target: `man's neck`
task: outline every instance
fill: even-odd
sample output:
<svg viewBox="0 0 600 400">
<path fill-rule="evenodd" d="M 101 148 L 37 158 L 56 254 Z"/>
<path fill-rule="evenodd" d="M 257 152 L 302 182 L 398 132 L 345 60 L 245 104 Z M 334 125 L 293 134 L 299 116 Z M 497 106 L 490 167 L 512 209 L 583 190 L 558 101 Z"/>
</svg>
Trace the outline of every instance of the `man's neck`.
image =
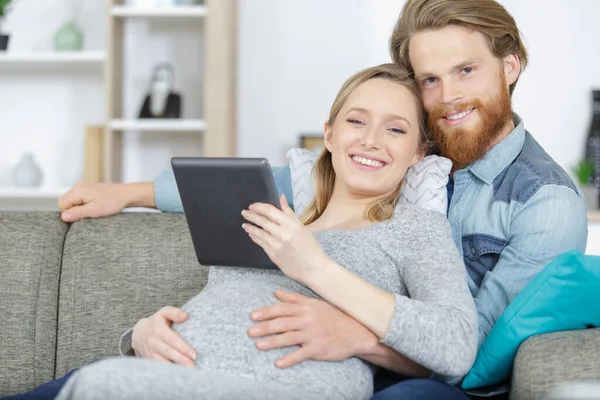
<svg viewBox="0 0 600 400">
<path fill-rule="evenodd" d="M 500 132 L 494 139 L 487 148 L 486 153 L 490 151 L 494 147 L 498 144 L 510 134 L 515 128 L 514 118 L 510 118 L 501 130 Z M 452 167 L 450 175 L 454 178 L 454 175 L 457 170 L 455 167 Z M 479 161 L 477 160 L 472 163 Z"/>
</svg>

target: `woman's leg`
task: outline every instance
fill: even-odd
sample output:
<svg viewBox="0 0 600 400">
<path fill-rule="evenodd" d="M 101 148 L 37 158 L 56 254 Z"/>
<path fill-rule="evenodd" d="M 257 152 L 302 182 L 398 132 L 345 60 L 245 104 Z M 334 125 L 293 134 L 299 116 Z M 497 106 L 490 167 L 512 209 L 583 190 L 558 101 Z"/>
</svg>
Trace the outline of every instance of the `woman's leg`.
<svg viewBox="0 0 600 400">
<path fill-rule="evenodd" d="M 457 387 L 452 386 L 442 382 L 430 379 L 407 379 L 376 393 L 371 400 L 396 400 L 400 399 L 405 400 L 469 400 L 469 397 L 461 390 Z"/>
<path fill-rule="evenodd" d="M 197 368 L 191 368 L 163 362 L 132 357 L 122 357 L 100 361 L 93 365 L 82 368 L 71 377 L 55 400 L 68 400 L 73 399 L 82 400 L 109 399 L 113 400 L 132 399 L 160 400 L 169 398 L 186 399 L 246 399 L 250 400 L 291 399 L 313 399 L 322 398 L 322 394 L 310 392 L 308 388 L 302 388 L 279 384 L 275 382 L 263 382 L 238 377 L 232 374 L 224 374 Z"/>
</svg>

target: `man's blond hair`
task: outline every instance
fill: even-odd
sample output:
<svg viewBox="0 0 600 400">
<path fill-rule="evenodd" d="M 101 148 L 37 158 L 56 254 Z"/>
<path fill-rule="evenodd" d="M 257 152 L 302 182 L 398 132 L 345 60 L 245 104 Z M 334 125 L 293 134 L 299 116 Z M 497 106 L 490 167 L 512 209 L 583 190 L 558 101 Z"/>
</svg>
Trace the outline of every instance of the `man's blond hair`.
<svg viewBox="0 0 600 400">
<path fill-rule="evenodd" d="M 407 0 L 402 10 L 390 40 L 390 50 L 393 61 L 413 74 L 413 71 L 409 56 L 409 44 L 412 36 L 416 33 L 428 30 L 438 30 L 452 25 L 464 27 L 482 33 L 485 37 L 493 54 L 500 59 L 511 54 L 516 54 L 520 61 L 522 73 L 528 62 L 528 55 L 515 21 L 511 14 L 500 4 L 494 0 Z M 510 87 L 510 94 L 512 94 L 519 78 Z"/>
</svg>

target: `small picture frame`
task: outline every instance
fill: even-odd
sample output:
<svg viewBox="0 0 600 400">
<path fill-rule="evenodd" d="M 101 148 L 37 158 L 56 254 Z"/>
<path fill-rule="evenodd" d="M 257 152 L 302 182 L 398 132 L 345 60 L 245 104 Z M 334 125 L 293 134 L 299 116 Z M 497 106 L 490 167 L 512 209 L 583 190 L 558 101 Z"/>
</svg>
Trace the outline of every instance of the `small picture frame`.
<svg viewBox="0 0 600 400">
<path fill-rule="evenodd" d="M 305 148 L 318 154 L 320 154 L 324 147 L 324 134 L 302 134 L 300 137 L 300 147 Z"/>
</svg>

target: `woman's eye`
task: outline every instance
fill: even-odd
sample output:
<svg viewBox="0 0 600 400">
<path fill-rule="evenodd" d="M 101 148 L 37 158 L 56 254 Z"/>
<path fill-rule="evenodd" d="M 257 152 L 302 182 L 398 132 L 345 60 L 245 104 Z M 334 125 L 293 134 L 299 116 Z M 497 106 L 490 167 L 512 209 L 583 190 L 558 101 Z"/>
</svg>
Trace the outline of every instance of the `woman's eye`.
<svg viewBox="0 0 600 400">
<path fill-rule="evenodd" d="M 351 119 L 346 120 L 350 123 L 353 124 L 361 125 L 364 123 L 360 120 L 354 119 L 349 118 Z"/>
<path fill-rule="evenodd" d="M 390 131 L 396 134 L 405 134 L 406 132 L 404 130 L 397 128 L 391 128 Z"/>
</svg>

